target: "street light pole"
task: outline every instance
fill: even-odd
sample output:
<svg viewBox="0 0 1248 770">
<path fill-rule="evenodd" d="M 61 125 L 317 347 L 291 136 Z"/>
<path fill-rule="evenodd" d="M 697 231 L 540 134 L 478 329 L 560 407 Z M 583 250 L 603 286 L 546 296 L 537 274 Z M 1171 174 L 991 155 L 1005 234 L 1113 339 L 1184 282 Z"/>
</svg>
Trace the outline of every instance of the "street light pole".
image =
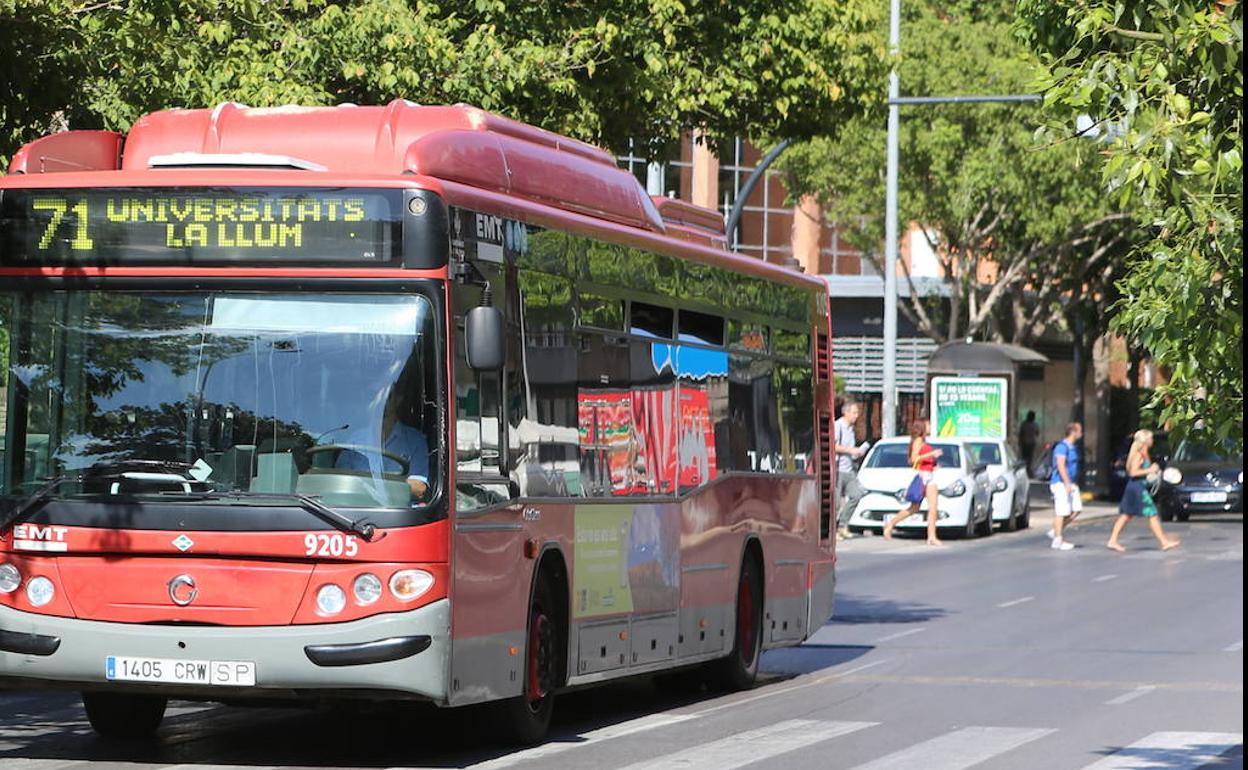
<svg viewBox="0 0 1248 770">
<path fill-rule="evenodd" d="M 896 372 L 897 321 L 897 286 L 896 265 L 898 257 L 898 214 L 897 209 L 899 158 L 899 107 L 896 101 L 899 97 L 899 79 L 895 65 L 889 76 L 888 95 L 886 197 L 884 303 L 883 326 L 883 380 L 881 434 L 886 438 L 896 435 L 897 399 Z M 889 51 L 894 57 L 898 55 L 900 46 L 900 0 L 890 0 Z"/>
</svg>

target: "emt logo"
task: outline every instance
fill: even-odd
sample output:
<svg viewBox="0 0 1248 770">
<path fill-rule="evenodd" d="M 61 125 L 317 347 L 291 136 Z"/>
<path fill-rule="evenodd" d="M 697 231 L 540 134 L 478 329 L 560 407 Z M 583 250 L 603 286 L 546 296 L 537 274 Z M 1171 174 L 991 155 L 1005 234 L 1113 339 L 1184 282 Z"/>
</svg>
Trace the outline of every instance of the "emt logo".
<svg viewBox="0 0 1248 770">
<path fill-rule="evenodd" d="M 18 550 L 53 552 L 65 552 L 69 550 L 66 540 L 68 531 L 67 527 L 45 526 L 30 524 L 19 524 L 13 529 L 14 538 L 13 549 Z"/>
</svg>

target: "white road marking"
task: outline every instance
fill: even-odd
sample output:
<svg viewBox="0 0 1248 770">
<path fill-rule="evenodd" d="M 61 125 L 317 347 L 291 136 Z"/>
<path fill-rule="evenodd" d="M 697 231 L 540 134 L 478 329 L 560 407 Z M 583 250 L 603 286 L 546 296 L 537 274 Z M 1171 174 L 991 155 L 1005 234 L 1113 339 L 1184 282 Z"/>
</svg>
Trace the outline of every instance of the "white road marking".
<svg viewBox="0 0 1248 770">
<path fill-rule="evenodd" d="M 659 757 L 629 765 L 622 770 L 732 770 L 757 763 L 762 763 L 777 756 L 876 725 L 871 722 L 828 722 L 808 720 L 788 720 L 765 727 L 732 735 L 726 738 L 698 745 Z"/>
<path fill-rule="evenodd" d="M 1129 702 L 1149 693 L 1156 691 L 1156 686 L 1147 686 L 1138 687 L 1128 692 L 1106 701 L 1106 705 L 1121 705 Z"/>
<path fill-rule="evenodd" d="M 751 696 L 734 700 L 694 712 L 691 716 L 703 716 L 723 709 L 735 707 L 742 704 L 767 698 L 790 693 L 796 690 L 843 678 L 888 662 L 887 658 L 864 664 L 860 666 L 822 676 L 818 678 L 785 687 L 779 687 Z"/>
<path fill-rule="evenodd" d="M 1107 574 L 1094 578 L 1093 582 L 1104 582 L 1112 580 L 1117 578 L 1119 576 L 1116 574 Z"/>
<path fill-rule="evenodd" d="M 77 765 L 83 765 L 90 764 L 89 760 L 61 760 L 12 757 L 4 757 L 0 762 L 6 770 L 60 770 Z"/>
<path fill-rule="evenodd" d="M 1018 605 L 1035 600 L 1036 596 L 1029 596 L 1001 603 L 996 605 L 999 608 L 1006 608 Z"/>
<path fill-rule="evenodd" d="M 547 743 L 467 766 L 475 770 L 497 770 L 501 768 L 508 768 L 527 761 L 548 758 L 575 749 L 585 748 L 599 742 L 673 725 L 693 719 L 694 715 L 674 714 L 655 714 L 590 731 L 578 736 L 554 737 Z"/>
<path fill-rule="evenodd" d="M 977 726 L 960 729 L 914 745 L 859 766 L 853 770 L 910 770 L 917 767 L 926 770 L 964 770 L 1054 732 L 1053 729 L 1037 728 L 982 727 Z"/>
<path fill-rule="evenodd" d="M 1225 652 L 1238 652 L 1243 650 L 1243 639 L 1227 646 L 1222 650 Z"/>
<path fill-rule="evenodd" d="M 926 630 L 926 627 L 919 627 L 899 632 L 882 637 L 876 640 L 878 642 L 882 642 L 889 641 L 920 633 Z"/>
<path fill-rule="evenodd" d="M 1215 761 L 1221 754 L 1243 743 L 1243 734 L 1191 732 L 1156 732 L 1087 766 L 1082 770 L 1144 770 L 1148 768 L 1164 768 L 1168 770 L 1192 770 Z"/>
</svg>

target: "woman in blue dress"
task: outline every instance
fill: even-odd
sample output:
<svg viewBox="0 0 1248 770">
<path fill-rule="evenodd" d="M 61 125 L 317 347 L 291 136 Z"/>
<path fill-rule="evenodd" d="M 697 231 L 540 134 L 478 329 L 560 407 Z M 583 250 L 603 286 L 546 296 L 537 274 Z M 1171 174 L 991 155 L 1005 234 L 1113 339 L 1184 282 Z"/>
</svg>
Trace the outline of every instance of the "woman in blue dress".
<svg viewBox="0 0 1248 770">
<path fill-rule="evenodd" d="M 1149 450 L 1153 443 L 1153 433 L 1149 430 L 1138 430 L 1133 437 L 1133 441 L 1126 459 L 1126 468 L 1128 480 L 1120 505 L 1120 514 L 1114 524 L 1106 547 L 1119 553 L 1127 550 L 1119 542 L 1120 535 L 1127 523 L 1135 516 L 1142 516 L 1146 518 L 1153 534 L 1164 551 L 1177 547 L 1181 542 L 1167 536 L 1162 527 L 1156 504 L 1149 489 L 1156 481 L 1159 471 L 1149 458 Z"/>
</svg>

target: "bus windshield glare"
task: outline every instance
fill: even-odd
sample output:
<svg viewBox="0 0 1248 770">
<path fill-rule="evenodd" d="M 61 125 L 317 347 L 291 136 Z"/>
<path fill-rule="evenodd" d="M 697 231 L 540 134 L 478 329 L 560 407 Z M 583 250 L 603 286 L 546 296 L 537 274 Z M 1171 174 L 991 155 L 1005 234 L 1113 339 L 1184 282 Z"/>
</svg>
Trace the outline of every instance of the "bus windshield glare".
<svg viewBox="0 0 1248 770">
<path fill-rule="evenodd" d="M 0 496 L 25 496 L 59 478 L 56 496 L 192 492 L 236 494 L 240 501 L 266 505 L 262 494 L 308 496 L 334 507 L 417 508 L 431 497 L 431 454 L 437 450 L 437 386 L 431 303 L 421 296 L 360 294 L 279 294 L 190 291 L 184 292 L 79 291 L 73 292 L 0 292 Z"/>
</svg>

